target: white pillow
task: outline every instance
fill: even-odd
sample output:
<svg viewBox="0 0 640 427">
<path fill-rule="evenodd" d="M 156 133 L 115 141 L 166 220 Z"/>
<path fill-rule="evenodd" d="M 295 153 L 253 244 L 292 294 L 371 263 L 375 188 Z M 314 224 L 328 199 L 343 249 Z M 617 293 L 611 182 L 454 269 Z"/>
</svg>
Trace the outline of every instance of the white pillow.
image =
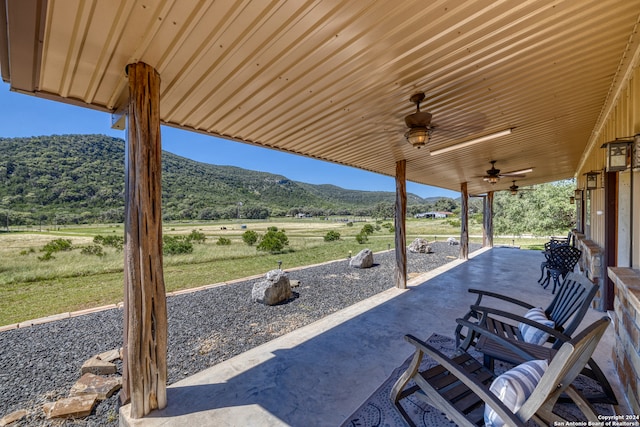
<svg viewBox="0 0 640 427">
<path fill-rule="evenodd" d="M 519 323 L 519 329 L 524 341 L 530 343 L 541 345 L 545 343 L 549 337 L 549 334 L 533 326 L 523 323 Z M 526 318 L 554 329 L 555 325 L 555 322 L 547 318 L 543 308 L 537 307 L 529 310 L 524 316 Z"/>
<path fill-rule="evenodd" d="M 490 391 L 500 399 L 512 412 L 516 413 L 533 392 L 548 366 L 547 360 L 532 360 L 519 365 L 504 373 L 495 379 L 490 386 Z M 501 427 L 506 424 L 489 405 L 485 405 L 484 419 L 486 427 Z"/>
</svg>

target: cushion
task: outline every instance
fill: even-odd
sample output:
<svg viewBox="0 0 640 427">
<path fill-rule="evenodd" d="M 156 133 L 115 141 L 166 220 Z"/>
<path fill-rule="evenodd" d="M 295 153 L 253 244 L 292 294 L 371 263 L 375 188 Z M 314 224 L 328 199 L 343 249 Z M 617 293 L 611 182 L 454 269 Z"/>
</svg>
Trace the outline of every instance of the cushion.
<svg viewBox="0 0 640 427">
<path fill-rule="evenodd" d="M 524 341 L 530 343 L 541 345 L 545 343 L 549 337 L 549 334 L 533 326 L 523 323 L 519 323 L 519 329 Z M 529 310 L 524 317 L 528 319 L 542 324 L 551 328 L 555 328 L 555 322 L 547 318 L 546 314 L 540 306 Z"/>
<path fill-rule="evenodd" d="M 515 413 L 520 409 L 536 387 L 548 366 L 547 360 L 532 360 L 519 365 L 504 373 L 495 379 L 490 386 L 490 391 L 500 399 L 508 409 Z M 485 414 L 484 412 L 485 425 L 491 427 L 500 427 L 506 424 L 489 405 L 485 405 Z"/>
</svg>

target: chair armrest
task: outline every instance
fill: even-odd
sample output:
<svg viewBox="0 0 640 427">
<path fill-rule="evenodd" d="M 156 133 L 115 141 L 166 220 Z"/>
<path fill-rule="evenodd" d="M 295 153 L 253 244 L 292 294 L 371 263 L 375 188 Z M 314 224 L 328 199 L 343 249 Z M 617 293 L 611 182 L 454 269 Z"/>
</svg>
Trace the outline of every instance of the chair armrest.
<svg viewBox="0 0 640 427">
<path fill-rule="evenodd" d="M 471 331 L 475 332 L 477 335 L 482 336 L 497 343 L 506 349 L 509 350 L 519 357 L 526 361 L 538 359 L 538 358 L 517 344 L 518 342 L 500 335 L 498 335 L 484 327 L 467 321 L 463 319 L 456 319 L 456 322 L 463 327 L 467 327 Z"/>
<path fill-rule="evenodd" d="M 471 288 L 467 292 L 478 294 L 478 297 L 476 301 L 475 305 L 481 305 L 481 301 L 484 296 L 498 299 L 499 300 L 508 302 L 517 305 L 521 306 L 527 309 L 535 308 L 534 306 L 524 301 L 509 297 L 505 295 L 483 290 Z"/>
<path fill-rule="evenodd" d="M 493 315 L 503 317 L 521 323 L 527 324 L 543 331 L 554 337 L 554 338 L 562 343 L 569 341 L 571 337 L 555 329 L 542 324 L 519 315 L 494 308 L 474 305 L 470 309 L 481 315 L 480 325 L 484 325 L 484 318 L 489 315 Z"/>
<path fill-rule="evenodd" d="M 451 359 L 435 348 L 411 335 L 405 335 L 405 340 L 415 346 L 417 351 L 420 351 L 432 358 L 466 386 L 492 408 L 493 408 L 507 425 L 524 426 L 524 423 L 512 412 L 503 403 L 499 398 L 495 395 L 482 383 L 462 369 Z"/>
</svg>

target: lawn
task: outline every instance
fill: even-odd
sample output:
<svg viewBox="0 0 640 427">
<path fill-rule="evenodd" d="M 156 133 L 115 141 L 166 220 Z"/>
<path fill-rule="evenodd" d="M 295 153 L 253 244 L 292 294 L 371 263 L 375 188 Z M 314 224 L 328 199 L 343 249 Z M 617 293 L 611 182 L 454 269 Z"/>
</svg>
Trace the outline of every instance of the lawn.
<svg viewBox="0 0 640 427">
<path fill-rule="evenodd" d="M 162 232 L 166 236 L 185 236 L 196 230 L 207 237 L 204 243 L 194 245 L 193 253 L 163 256 L 166 291 L 186 289 L 265 273 L 281 264 L 283 269 L 319 263 L 348 257 L 367 247 L 376 252 L 394 248 L 394 234 L 389 227 L 393 222 L 372 220 L 348 223 L 340 220 L 306 219 L 263 221 L 186 223 L 166 223 Z M 53 231 L 0 232 L 0 326 L 55 314 L 121 302 L 123 298 L 123 251 L 108 247 L 103 247 L 103 257 L 82 253 L 82 248 L 94 245 L 93 240 L 95 236 L 123 235 L 123 225 L 61 227 Z M 459 237 L 459 228 L 452 226 L 445 220 L 420 220 L 408 219 L 407 224 L 407 243 L 419 237 L 429 240 L 444 240 L 450 236 Z M 242 234 L 249 229 L 263 235 L 269 227 L 284 229 L 289 240 L 288 250 L 277 255 L 259 251 L 243 242 Z M 71 250 L 53 253 L 47 261 L 43 247 L 56 239 L 67 239 L 71 241 Z M 493 244 L 512 244 L 538 248 L 547 238 L 533 239 L 495 238 Z M 364 244 L 357 243 L 355 238 L 365 224 L 372 224 L 375 230 Z M 340 232 L 340 241 L 325 242 L 324 237 L 329 230 Z M 471 236 L 481 236 L 481 228 L 471 225 Z M 223 246 L 216 244 L 221 237 L 229 239 L 232 244 Z M 480 242 L 482 237 L 472 237 L 471 241 Z"/>
</svg>

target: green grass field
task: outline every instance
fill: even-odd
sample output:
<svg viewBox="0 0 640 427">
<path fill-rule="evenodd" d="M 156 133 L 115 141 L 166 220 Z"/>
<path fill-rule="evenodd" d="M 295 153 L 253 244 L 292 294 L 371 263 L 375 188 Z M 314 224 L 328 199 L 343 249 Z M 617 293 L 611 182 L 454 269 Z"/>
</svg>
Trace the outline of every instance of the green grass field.
<svg viewBox="0 0 640 427">
<path fill-rule="evenodd" d="M 394 234 L 382 225 L 393 221 L 377 222 L 370 220 L 365 223 L 379 226 L 365 244 L 358 244 L 355 239 L 365 222 L 355 222 L 350 227 L 344 222 L 313 219 L 292 219 L 279 221 L 180 223 L 164 224 L 163 235 L 187 235 L 194 229 L 206 235 L 204 244 L 195 244 L 192 254 L 164 255 L 165 286 L 168 292 L 201 286 L 264 273 L 277 267 L 280 260 L 284 269 L 344 258 L 356 253 L 366 247 L 376 251 L 386 250 L 394 247 Z M 81 248 L 93 244 L 94 235 L 123 235 L 124 229 L 122 225 L 66 227 L 52 231 L 0 232 L 0 326 L 55 314 L 117 303 L 123 300 L 123 252 L 112 248 L 104 248 L 104 256 L 81 254 Z M 268 227 L 284 229 L 289 240 L 289 251 L 277 255 L 259 251 L 243 242 L 242 235 L 247 229 L 264 235 Z M 407 220 L 407 243 L 419 237 L 429 240 L 445 240 L 450 236 L 459 237 L 459 228 L 450 226 L 446 220 L 411 220 Z M 54 253 L 51 260 L 41 260 L 44 254 L 41 250 L 47 243 L 60 238 L 72 240 L 73 250 Z M 494 244 L 513 244 L 538 250 L 547 238 L 531 239 L 494 238 Z M 342 237 L 339 241 L 325 242 L 323 236 L 330 230 L 338 231 Z M 221 236 L 230 239 L 232 245 L 222 246 L 215 244 Z M 471 236 L 481 236 L 481 228 L 471 225 Z M 481 237 L 472 237 L 470 241 L 481 242 Z"/>
</svg>

